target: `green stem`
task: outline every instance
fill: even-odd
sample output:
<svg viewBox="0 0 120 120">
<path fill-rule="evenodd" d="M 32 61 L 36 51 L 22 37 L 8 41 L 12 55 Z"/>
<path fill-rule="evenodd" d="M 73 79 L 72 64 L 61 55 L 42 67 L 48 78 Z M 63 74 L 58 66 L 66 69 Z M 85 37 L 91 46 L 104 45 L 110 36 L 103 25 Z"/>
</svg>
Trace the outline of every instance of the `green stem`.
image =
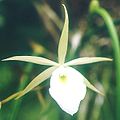
<svg viewBox="0 0 120 120">
<path fill-rule="evenodd" d="M 120 72 L 119 74 L 120 70 L 120 53 L 119 40 L 117 32 L 115 27 L 113 23 L 113 21 L 111 17 L 107 11 L 99 6 L 99 4 L 97 0 L 96 1 L 94 0 L 91 2 L 90 9 L 91 13 L 95 13 L 101 16 L 103 19 L 107 27 L 109 34 L 110 35 L 113 49 L 114 55 L 115 68 L 116 70 L 115 69 L 116 81 L 116 120 L 120 120 L 120 114 L 119 116 L 120 108 Z"/>
</svg>

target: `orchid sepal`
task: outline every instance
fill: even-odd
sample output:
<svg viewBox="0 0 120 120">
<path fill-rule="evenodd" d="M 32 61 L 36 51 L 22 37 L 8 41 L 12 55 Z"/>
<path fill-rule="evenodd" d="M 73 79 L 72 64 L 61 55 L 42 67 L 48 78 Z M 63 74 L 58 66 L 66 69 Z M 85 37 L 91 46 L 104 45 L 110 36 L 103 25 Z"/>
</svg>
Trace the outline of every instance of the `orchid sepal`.
<svg viewBox="0 0 120 120">
<path fill-rule="evenodd" d="M 10 57 L 2 60 L 3 61 L 8 61 L 12 60 L 19 61 L 28 62 L 36 64 L 44 65 L 53 66 L 58 66 L 59 64 L 53 61 L 43 57 L 29 56 L 12 56 L 14 57 Z"/>
<path fill-rule="evenodd" d="M 60 64 L 64 64 L 67 51 L 68 43 L 68 26 L 69 22 L 67 10 L 64 4 L 62 4 L 64 8 L 65 14 L 65 20 L 63 28 L 60 39 L 58 47 L 58 63 Z"/>
</svg>

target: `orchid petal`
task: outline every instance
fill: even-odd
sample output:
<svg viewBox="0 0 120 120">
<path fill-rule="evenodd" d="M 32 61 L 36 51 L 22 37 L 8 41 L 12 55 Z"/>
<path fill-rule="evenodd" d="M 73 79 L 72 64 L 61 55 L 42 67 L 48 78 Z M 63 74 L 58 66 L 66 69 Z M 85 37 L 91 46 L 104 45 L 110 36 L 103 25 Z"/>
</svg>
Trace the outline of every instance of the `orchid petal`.
<svg viewBox="0 0 120 120">
<path fill-rule="evenodd" d="M 53 66 L 54 67 L 51 67 L 47 69 L 41 73 L 31 81 L 25 89 L 20 93 L 16 99 L 20 98 L 21 97 L 37 86 L 43 82 L 50 77 L 52 73 L 57 67 Z"/>
<path fill-rule="evenodd" d="M 50 85 L 49 92 L 50 94 L 57 103 L 61 108 L 64 111 L 71 115 L 72 115 L 78 111 L 81 100 L 83 100 L 86 94 L 86 84 L 84 82 L 84 76 L 79 72 L 73 68 L 71 67 L 60 67 L 56 69 L 52 74 L 50 81 Z"/>
<path fill-rule="evenodd" d="M 68 39 L 68 23 L 69 25 L 68 15 L 65 5 L 63 5 L 65 13 L 65 20 L 62 32 L 59 43 L 58 50 L 58 61 L 61 65 L 62 64 L 65 62 L 66 52 L 67 54 Z"/>
<path fill-rule="evenodd" d="M 78 58 L 70 61 L 64 64 L 66 66 L 78 65 L 87 64 L 98 62 L 105 61 L 112 61 L 112 59 L 103 57 L 85 57 L 81 58 Z"/>
<path fill-rule="evenodd" d="M 29 62 L 42 65 L 57 65 L 59 64 L 55 62 L 46 58 L 33 56 L 16 56 L 8 58 L 2 60 L 2 61 L 6 61 L 13 60 L 20 61 Z"/>
<path fill-rule="evenodd" d="M 85 83 L 87 87 L 96 92 L 104 96 L 104 93 L 103 93 L 96 88 L 86 79 L 85 78 L 84 83 Z"/>
</svg>

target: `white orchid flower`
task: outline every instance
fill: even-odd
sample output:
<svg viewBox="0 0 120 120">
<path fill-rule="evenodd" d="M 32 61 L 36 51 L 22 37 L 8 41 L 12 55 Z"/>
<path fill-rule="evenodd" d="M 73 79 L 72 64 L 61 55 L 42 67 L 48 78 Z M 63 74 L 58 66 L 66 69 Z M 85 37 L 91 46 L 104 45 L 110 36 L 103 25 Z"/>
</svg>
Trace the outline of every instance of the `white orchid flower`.
<svg viewBox="0 0 120 120">
<path fill-rule="evenodd" d="M 65 59 L 67 51 L 68 41 L 68 25 L 69 23 L 67 11 L 65 5 L 63 5 L 65 12 L 65 21 L 60 39 L 58 47 L 58 63 L 53 61 L 46 58 L 41 57 L 29 56 L 16 56 L 5 59 L 2 61 L 15 60 L 20 61 L 29 62 L 42 65 L 45 65 L 52 66 L 50 67 L 41 73 L 30 82 L 26 88 L 22 91 L 20 93 L 17 97 L 18 98 L 22 97 L 24 95 L 40 84 L 44 81 L 50 77 L 51 77 L 50 81 L 50 85 L 49 92 L 52 97 L 57 103 L 61 108 L 64 111 L 71 115 L 72 115 L 77 112 L 81 101 L 82 100 L 84 99 L 86 92 L 86 87 L 87 87 L 101 94 L 103 94 L 93 86 L 80 72 L 71 67 L 68 66 L 72 66 L 77 65 L 88 64 L 103 61 L 112 61 L 112 59 L 100 57 L 88 57 L 78 58 L 65 63 Z"/>
</svg>

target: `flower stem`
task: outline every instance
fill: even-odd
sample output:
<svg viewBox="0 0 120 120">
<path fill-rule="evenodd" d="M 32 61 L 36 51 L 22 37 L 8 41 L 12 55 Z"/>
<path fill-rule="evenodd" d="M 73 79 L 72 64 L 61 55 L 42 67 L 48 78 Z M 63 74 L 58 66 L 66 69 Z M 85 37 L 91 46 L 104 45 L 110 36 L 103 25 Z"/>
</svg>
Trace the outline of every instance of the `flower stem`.
<svg viewBox="0 0 120 120">
<path fill-rule="evenodd" d="M 120 114 L 119 116 L 120 106 L 120 93 L 119 95 L 120 91 L 120 72 L 119 74 L 120 70 L 120 53 L 119 40 L 117 32 L 112 20 L 111 16 L 109 14 L 106 10 L 99 6 L 99 4 L 98 0 L 92 0 L 90 6 L 90 11 L 91 13 L 95 13 L 101 16 L 103 19 L 105 23 L 108 30 L 109 34 L 111 38 L 112 45 L 114 54 L 114 59 L 115 67 L 116 71 L 115 69 L 116 81 L 116 93 L 115 91 L 116 95 L 116 120 L 120 120 Z"/>
</svg>

